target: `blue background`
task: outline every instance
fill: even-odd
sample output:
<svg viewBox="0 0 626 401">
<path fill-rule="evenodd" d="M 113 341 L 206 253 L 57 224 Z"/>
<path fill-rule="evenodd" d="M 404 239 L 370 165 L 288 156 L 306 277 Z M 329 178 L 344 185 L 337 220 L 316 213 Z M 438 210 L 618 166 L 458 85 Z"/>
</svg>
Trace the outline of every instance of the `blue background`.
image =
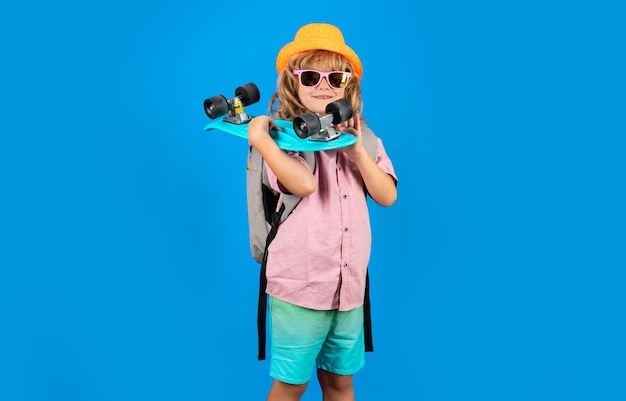
<svg viewBox="0 0 626 401">
<path fill-rule="evenodd" d="M 246 143 L 237 137 L 204 133 L 203 99 L 253 81 L 260 87 L 262 100 L 248 109 L 253 114 L 264 114 L 275 85 L 274 57 L 302 24 L 323 21 L 338 25 L 364 63 L 364 114 L 392 157 L 400 181 L 398 202 L 391 208 L 371 207 L 374 241 L 371 269 L 375 352 L 367 355 L 367 367 L 354 378 L 358 400 L 626 400 L 625 260 L 625 148 L 624 9 L 615 1 L 392 1 L 367 3 L 162 1 L 114 1 L 96 3 L 23 1 L 0 5 L 0 184 L 3 205 L 0 214 L 0 400 L 264 400 L 271 383 L 267 362 L 256 361 L 255 305 L 258 267 L 249 256 L 244 185 Z M 313 382 L 303 400 L 321 399 L 317 383 Z"/>
</svg>

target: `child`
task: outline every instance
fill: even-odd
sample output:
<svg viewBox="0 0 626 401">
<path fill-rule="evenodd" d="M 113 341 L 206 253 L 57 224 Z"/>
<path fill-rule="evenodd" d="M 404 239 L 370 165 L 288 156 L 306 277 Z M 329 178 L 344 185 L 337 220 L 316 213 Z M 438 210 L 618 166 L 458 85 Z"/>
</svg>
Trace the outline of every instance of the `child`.
<svg viewBox="0 0 626 401">
<path fill-rule="evenodd" d="M 367 130 L 361 117 L 362 106 L 360 82 L 362 77 L 362 65 L 356 53 L 344 43 L 343 35 L 337 27 L 327 24 L 309 24 L 299 28 L 294 40 L 280 50 L 276 63 L 278 74 L 277 92 L 270 101 L 270 109 L 276 118 L 293 119 L 296 115 L 311 111 L 324 116 L 327 104 L 342 98 L 349 100 L 354 112 L 353 118 L 337 126 L 340 131 L 354 135 L 360 140 L 346 148 L 316 152 L 316 167 L 314 172 L 298 153 L 280 150 L 269 134 L 269 130 L 278 128 L 269 116 L 257 116 L 248 125 L 249 142 L 263 156 L 272 188 L 278 192 L 295 194 L 302 197 L 301 202 L 279 229 L 269 249 L 267 268 L 271 338 L 270 375 L 275 379 L 267 400 L 299 400 L 305 390 L 315 365 L 325 400 L 354 400 L 352 376 L 364 366 L 363 309 L 367 268 L 370 256 L 371 236 L 366 194 L 383 207 L 395 203 L 397 177 L 380 139 L 376 138 L 378 145 L 376 159 L 370 157 L 363 143 L 363 131 Z"/>
</svg>

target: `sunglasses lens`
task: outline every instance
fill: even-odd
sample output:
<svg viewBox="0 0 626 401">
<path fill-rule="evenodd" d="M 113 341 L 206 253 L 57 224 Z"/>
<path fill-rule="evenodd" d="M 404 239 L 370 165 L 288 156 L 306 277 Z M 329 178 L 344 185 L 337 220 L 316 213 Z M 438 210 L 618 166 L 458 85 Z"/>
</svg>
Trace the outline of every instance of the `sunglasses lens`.
<svg viewBox="0 0 626 401">
<path fill-rule="evenodd" d="M 318 84 L 320 80 L 320 75 L 318 72 L 312 71 L 305 71 L 301 73 L 300 77 L 302 85 L 307 86 L 307 87 L 314 86 Z"/>
<path fill-rule="evenodd" d="M 336 88 L 343 88 L 346 86 L 348 79 L 347 74 L 340 72 L 335 72 L 330 74 L 329 75 L 329 80 L 328 80 L 330 85 Z"/>
</svg>

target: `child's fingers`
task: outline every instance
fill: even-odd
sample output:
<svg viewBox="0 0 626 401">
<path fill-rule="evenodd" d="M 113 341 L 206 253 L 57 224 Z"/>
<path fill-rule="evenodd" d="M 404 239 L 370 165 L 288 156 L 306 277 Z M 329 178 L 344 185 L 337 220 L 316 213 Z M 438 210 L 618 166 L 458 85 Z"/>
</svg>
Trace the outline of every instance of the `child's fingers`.
<svg viewBox="0 0 626 401">
<path fill-rule="evenodd" d="M 355 118 L 351 118 L 347 120 L 337 125 L 336 124 L 336 128 L 342 128 L 349 129 L 356 128 Z"/>
<path fill-rule="evenodd" d="M 279 131 L 283 130 L 282 129 L 282 128 L 277 125 L 274 121 L 275 120 L 271 120 L 270 123 L 270 130 Z"/>
</svg>

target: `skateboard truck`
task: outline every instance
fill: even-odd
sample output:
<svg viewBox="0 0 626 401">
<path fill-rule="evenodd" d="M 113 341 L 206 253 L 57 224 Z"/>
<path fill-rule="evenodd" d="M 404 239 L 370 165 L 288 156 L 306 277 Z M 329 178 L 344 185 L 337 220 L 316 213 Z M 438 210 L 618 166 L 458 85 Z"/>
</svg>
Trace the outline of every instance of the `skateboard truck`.
<svg viewBox="0 0 626 401">
<path fill-rule="evenodd" d="M 351 118 L 353 114 L 351 106 L 348 100 L 344 99 L 340 99 L 327 105 L 325 110 L 327 114 L 321 117 L 317 113 L 309 112 L 295 117 L 293 121 L 293 126 L 294 130 L 299 137 L 303 139 L 308 138 L 313 141 L 323 141 L 327 142 L 339 138 L 341 134 L 338 130 L 331 126 L 333 124 L 339 124 Z"/>
<path fill-rule="evenodd" d="M 209 118 L 214 119 L 226 114 L 223 120 L 236 124 L 244 124 L 250 121 L 252 117 L 245 112 L 244 107 L 259 101 L 260 95 L 258 88 L 254 83 L 249 83 L 239 87 L 235 91 L 235 96 L 231 99 L 227 100 L 225 96 L 221 95 L 217 95 L 204 100 L 204 108 L 205 112 Z"/>
</svg>

